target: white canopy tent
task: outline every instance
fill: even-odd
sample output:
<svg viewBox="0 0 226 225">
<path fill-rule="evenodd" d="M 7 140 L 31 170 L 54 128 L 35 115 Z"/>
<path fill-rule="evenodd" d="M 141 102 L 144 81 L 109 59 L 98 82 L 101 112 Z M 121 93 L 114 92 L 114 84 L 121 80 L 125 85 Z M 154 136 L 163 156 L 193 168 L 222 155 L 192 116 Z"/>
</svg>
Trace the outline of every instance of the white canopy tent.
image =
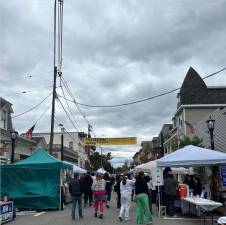
<svg viewBox="0 0 226 225">
<path fill-rule="evenodd" d="M 73 172 L 75 173 L 84 174 L 88 173 L 86 172 L 88 171 L 75 165 L 73 165 Z"/>
<path fill-rule="evenodd" d="M 100 168 L 96 171 L 98 172 L 96 173 L 103 174 L 107 173 L 106 169 L 105 171 L 104 168 Z"/>
<path fill-rule="evenodd" d="M 141 171 L 141 170 L 145 172 L 151 172 L 151 171 L 156 169 L 157 167 L 157 160 L 153 160 L 155 161 L 151 161 L 147 163 L 136 166 L 135 169 L 136 172 Z M 187 169 L 183 167 L 177 167 L 179 168 L 174 167 L 172 168 L 170 169 L 172 169 L 172 173 L 175 174 L 188 174 L 190 173 L 189 169 Z"/>
<path fill-rule="evenodd" d="M 87 172 L 88 171 L 80 167 L 75 165 L 72 163 L 64 161 L 64 162 L 73 166 L 73 173 L 86 174 Z"/>
<path fill-rule="evenodd" d="M 157 165 L 157 167 L 178 167 L 182 166 L 184 167 L 213 165 L 226 164 L 226 153 L 216 151 L 204 148 L 191 145 L 188 145 L 167 155 L 156 161 Z"/>
</svg>

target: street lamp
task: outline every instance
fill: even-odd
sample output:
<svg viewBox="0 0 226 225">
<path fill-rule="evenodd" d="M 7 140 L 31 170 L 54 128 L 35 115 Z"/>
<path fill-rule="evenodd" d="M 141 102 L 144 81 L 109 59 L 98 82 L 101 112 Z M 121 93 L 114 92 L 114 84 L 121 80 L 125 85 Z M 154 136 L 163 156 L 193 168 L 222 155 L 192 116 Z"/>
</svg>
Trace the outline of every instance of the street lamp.
<svg viewBox="0 0 226 225">
<path fill-rule="evenodd" d="M 64 148 L 64 135 L 65 129 L 63 125 L 64 124 L 60 124 L 57 126 L 61 127 L 61 161 L 65 160 L 64 159 L 64 152 L 63 154 Z"/>
<path fill-rule="evenodd" d="M 11 134 L 12 147 L 11 158 L 11 163 L 14 163 L 14 155 L 15 147 L 15 143 L 18 133 L 18 132 L 14 130 L 10 132 Z"/>
<path fill-rule="evenodd" d="M 213 133 L 215 126 L 215 120 L 211 118 L 211 115 L 207 121 L 206 120 L 207 125 L 210 135 L 211 149 L 214 150 L 214 142 Z"/>
</svg>

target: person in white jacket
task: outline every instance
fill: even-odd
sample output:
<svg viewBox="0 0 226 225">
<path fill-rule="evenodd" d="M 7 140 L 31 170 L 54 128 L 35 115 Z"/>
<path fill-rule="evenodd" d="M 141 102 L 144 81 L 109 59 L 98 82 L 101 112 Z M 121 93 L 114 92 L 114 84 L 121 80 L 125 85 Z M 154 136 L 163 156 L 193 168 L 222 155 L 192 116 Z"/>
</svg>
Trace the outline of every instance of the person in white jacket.
<svg viewBox="0 0 226 225">
<path fill-rule="evenodd" d="M 123 213 L 125 217 L 126 222 L 127 221 L 130 220 L 129 213 L 129 212 L 131 205 L 131 196 L 133 187 L 135 182 L 129 179 L 128 180 L 128 176 L 123 176 L 123 178 L 120 184 L 121 202 L 121 206 L 119 216 L 119 220 L 122 221 L 123 221 Z"/>
</svg>

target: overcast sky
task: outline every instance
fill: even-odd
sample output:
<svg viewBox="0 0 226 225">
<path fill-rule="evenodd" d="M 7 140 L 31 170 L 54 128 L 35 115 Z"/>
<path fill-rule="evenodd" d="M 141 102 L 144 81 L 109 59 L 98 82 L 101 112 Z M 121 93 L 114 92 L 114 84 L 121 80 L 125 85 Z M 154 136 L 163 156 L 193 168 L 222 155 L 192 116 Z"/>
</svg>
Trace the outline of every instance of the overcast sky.
<svg viewBox="0 0 226 225">
<path fill-rule="evenodd" d="M 176 0 L 172 1 L 120 0 L 64 0 L 63 60 L 62 73 L 77 101 L 84 103 L 101 105 L 126 103 L 162 93 L 181 86 L 187 71 L 191 65 L 201 76 L 205 76 L 226 66 L 226 1 L 194 0 L 186 1 Z M 38 103 L 50 93 L 53 79 L 53 0 L 9 0 L 0 5 L 0 15 L 1 38 L 0 45 L 1 56 L 0 65 L 0 84 L 1 96 L 10 101 L 13 105 L 14 115 L 21 113 Z M 94 108 L 80 107 L 92 125 L 97 137 L 106 136 L 112 137 L 137 136 L 138 140 L 138 146 L 118 146 L 111 154 L 118 158 L 130 158 L 139 147 L 141 140 L 150 140 L 153 136 L 158 135 L 164 123 L 170 123 L 176 108 L 176 93 L 150 101 L 125 107 L 115 108 Z M 24 115 L 13 120 L 15 129 L 20 132 L 24 132 L 35 123 L 51 102 L 51 96 L 36 109 Z M 58 101 L 56 107 L 56 120 L 55 128 L 59 131 L 58 122 L 63 123 L 68 131 L 75 130 L 65 115 Z M 50 128 L 50 109 L 36 125 L 35 132 L 48 132 Z M 226 85 L 226 71 L 205 81 L 209 85 Z M 87 131 L 87 124 L 78 112 L 74 105 L 70 103 L 71 108 L 79 126 L 79 131 Z M 62 103 L 68 111 L 65 101 L 61 98 Z M 60 87 L 56 91 L 61 94 Z M 23 91 L 28 91 L 24 94 L 19 94 Z"/>
</svg>

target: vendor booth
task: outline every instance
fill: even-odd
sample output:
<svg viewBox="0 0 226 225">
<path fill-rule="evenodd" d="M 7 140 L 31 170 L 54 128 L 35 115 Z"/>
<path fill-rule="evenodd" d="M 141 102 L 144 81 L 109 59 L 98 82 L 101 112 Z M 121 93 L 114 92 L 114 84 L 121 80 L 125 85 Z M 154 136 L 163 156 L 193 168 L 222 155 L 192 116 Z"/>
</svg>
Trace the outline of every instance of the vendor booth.
<svg viewBox="0 0 226 225">
<path fill-rule="evenodd" d="M 103 174 L 107 173 L 106 169 L 105 171 L 104 168 L 99 168 L 96 172 L 103 175 Z"/>
<path fill-rule="evenodd" d="M 16 163 L 12 164 L 5 165 L 1 167 L 1 193 L 7 193 L 9 199 L 14 202 L 15 207 L 23 209 L 59 209 L 61 202 L 61 183 L 62 179 L 61 177 L 62 171 L 72 171 L 73 168 L 72 165 L 67 164 L 53 157 L 43 150 L 39 148 L 34 154 L 27 158 L 23 160 Z"/>
<path fill-rule="evenodd" d="M 170 167 L 197 167 L 206 168 L 214 166 L 218 166 L 226 164 L 226 154 L 221 152 L 190 145 L 188 145 L 169 154 L 156 161 L 157 167 L 161 168 Z M 208 199 L 209 195 L 205 195 L 206 199 L 203 199 L 204 195 L 198 196 L 193 196 L 192 190 L 189 191 L 189 189 L 185 190 L 182 187 L 182 192 L 180 193 L 182 213 L 182 215 L 186 205 L 188 205 L 189 211 L 193 208 L 196 214 L 196 215 L 200 215 L 200 210 L 205 214 L 206 212 L 210 212 L 219 207 L 222 206 L 222 203 Z M 221 182 L 220 176 L 216 179 Z M 211 187 L 210 190 L 213 191 L 213 187 Z M 205 174 L 205 175 L 207 179 L 207 174 Z"/>
<path fill-rule="evenodd" d="M 86 172 L 88 171 L 72 163 L 65 161 L 63 162 L 70 165 L 73 167 L 73 173 L 84 174 L 88 173 Z"/>
<path fill-rule="evenodd" d="M 144 172 L 150 173 L 150 171 L 155 170 L 157 167 L 157 160 L 153 160 L 153 161 L 148 162 L 144 164 L 139 165 L 135 167 L 134 171 L 137 172 L 142 170 Z M 172 168 L 172 173 L 175 174 L 188 174 L 190 173 L 189 169 L 182 167 L 172 167 L 171 170 Z"/>
<path fill-rule="evenodd" d="M 208 166 L 215 165 L 226 164 L 226 153 L 221 152 L 208 149 L 191 145 L 188 145 L 169 154 L 157 160 L 157 166 L 160 167 L 187 167 L 191 166 L 195 167 L 202 166 Z"/>
<path fill-rule="evenodd" d="M 80 166 L 73 165 L 73 171 L 74 173 L 85 174 L 87 173 L 87 170 L 84 169 L 79 167 Z"/>
</svg>

